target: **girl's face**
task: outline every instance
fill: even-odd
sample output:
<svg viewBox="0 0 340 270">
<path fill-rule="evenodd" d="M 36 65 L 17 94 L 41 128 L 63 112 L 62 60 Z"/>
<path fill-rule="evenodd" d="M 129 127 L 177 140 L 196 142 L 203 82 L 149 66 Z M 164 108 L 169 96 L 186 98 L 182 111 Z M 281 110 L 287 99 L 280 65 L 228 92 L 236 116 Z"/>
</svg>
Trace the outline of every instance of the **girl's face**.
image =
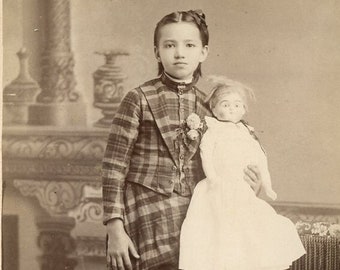
<svg viewBox="0 0 340 270">
<path fill-rule="evenodd" d="M 199 30 L 195 24 L 186 22 L 180 22 L 178 23 L 170 23 L 160 28 L 159 33 L 159 38 L 158 47 L 155 47 L 155 53 L 156 57 L 162 64 L 166 73 L 175 78 L 181 80 L 186 80 L 191 79 L 199 64 L 206 59 L 208 52 L 208 46 L 203 47 Z"/>
<path fill-rule="evenodd" d="M 243 100 L 239 94 L 235 93 L 231 92 L 233 93 L 227 93 L 219 97 L 219 99 L 212 111 L 215 117 L 220 120 L 229 121 L 236 123 L 240 121 L 243 117 L 246 111 L 245 110 L 245 105 Z"/>
</svg>

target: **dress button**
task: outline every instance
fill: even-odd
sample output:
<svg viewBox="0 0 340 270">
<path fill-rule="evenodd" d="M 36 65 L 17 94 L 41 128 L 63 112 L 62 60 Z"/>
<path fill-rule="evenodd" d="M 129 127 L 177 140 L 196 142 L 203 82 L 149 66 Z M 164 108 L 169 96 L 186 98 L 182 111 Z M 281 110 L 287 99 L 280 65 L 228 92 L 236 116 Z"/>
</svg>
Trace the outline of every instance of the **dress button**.
<svg viewBox="0 0 340 270">
<path fill-rule="evenodd" d="M 174 165 L 172 168 L 173 171 L 176 171 L 177 169 L 176 165 L 175 167 Z"/>
<path fill-rule="evenodd" d="M 183 94 L 182 90 L 179 90 L 178 93 L 180 95 L 182 95 Z"/>
<path fill-rule="evenodd" d="M 184 172 L 188 172 L 189 170 L 189 168 L 187 167 L 183 167 L 182 171 Z"/>
<path fill-rule="evenodd" d="M 180 155 L 180 159 L 183 160 L 184 159 L 184 155 Z"/>
</svg>

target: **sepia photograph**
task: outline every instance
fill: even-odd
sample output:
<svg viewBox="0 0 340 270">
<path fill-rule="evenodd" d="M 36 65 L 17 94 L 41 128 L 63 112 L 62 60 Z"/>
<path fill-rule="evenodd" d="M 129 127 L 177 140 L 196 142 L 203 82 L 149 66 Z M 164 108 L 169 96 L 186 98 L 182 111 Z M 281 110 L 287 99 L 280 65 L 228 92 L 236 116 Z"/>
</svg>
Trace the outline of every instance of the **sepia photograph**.
<svg viewBox="0 0 340 270">
<path fill-rule="evenodd" d="M 1 206 L 1 269 L 8 270 L 230 270 L 340 270 L 340 2 L 335 0 L 225 0 L 3 0 L 1 4 L 2 70 L 1 154 L 2 199 Z"/>
</svg>

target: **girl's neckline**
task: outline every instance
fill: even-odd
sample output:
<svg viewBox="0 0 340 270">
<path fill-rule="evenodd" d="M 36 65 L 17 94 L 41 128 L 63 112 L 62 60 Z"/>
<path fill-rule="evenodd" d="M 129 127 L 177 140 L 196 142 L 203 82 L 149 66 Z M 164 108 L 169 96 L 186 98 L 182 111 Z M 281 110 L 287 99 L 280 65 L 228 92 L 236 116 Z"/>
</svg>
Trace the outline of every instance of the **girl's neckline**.
<svg viewBox="0 0 340 270">
<path fill-rule="evenodd" d="M 176 80 L 169 75 L 164 72 L 163 72 L 160 78 L 161 78 L 161 81 L 170 88 L 171 88 L 177 91 L 186 91 L 190 89 L 196 84 L 198 80 L 198 76 L 194 76 L 192 80 L 190 82 L 180 81 Z"/>
</svg>

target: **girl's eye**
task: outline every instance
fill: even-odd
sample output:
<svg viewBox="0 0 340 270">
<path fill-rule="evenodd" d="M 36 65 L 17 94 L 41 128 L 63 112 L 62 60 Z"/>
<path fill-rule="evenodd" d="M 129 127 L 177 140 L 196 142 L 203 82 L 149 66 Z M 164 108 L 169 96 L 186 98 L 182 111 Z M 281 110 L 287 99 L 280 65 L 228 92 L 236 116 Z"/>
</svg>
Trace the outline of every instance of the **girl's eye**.
<svg viewBox="0 0 340 270">
<path fill-rule="evenodd" d="M 174 44 L 168 43 L 169 44 L 165 44 L 164 47 L 166 48 L 170 48 L 174 47 Z"/>
</svg>

